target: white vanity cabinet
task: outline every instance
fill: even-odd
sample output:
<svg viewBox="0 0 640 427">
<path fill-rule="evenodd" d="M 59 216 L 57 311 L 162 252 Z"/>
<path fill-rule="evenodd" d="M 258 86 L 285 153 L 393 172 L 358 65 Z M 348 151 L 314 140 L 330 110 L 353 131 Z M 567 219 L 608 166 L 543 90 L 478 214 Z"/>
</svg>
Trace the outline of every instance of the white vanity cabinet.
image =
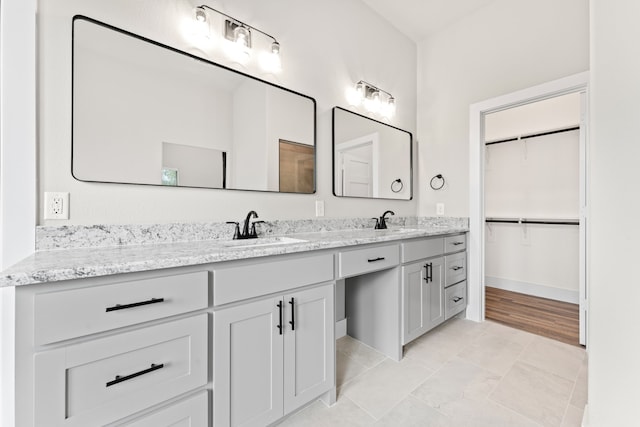
<svg viewBox="0 0 640 427">
<path fill-rule="evenodd" d="M 465 309 L 466 305 L 466 236 L 462 234 L 452 236 L 417 239 L 403 242 L 401 246 L 402 265 L 402 341 L 403 345 L 408 343 Z"/>
<path fill-rule="evenodd" d="M 283 286 L 283 277 L 299 276 L 295 287 L 292 283 L 290 292 L 251 299 L 214 309 L 214 341 L 213 364 L 214 399 L 214 426 L 265 426 L 333 389 L 335 385 L 334 288 L 333 275 L 333 254 L 325 254 L 311 257 L 285 259 L 274 269 L 270 262 L 247 269 L 240 266 L 214 272 L 215 284 L 221 286 L 254 287 L 253 294 L 260 294 L 266 289 Z M 329 279 L 329 283 L 298 288 L 321 279 Z"/>
</svg>

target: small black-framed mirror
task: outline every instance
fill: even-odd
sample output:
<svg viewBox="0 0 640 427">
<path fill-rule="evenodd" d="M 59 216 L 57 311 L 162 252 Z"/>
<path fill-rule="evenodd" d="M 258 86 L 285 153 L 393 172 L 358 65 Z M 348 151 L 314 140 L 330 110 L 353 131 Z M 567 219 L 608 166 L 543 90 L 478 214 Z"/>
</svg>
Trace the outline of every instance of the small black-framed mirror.
<svg viewBox="0 0 640 427">
<path fill-rule="evenodd" d="M 403 200 L 411 200 L 413 179 L 412 134 L 404 130 L 336 106 L 332 112 L 333 140 L 333 194 L 338 197 L 352 197 Z"/>
</svg>

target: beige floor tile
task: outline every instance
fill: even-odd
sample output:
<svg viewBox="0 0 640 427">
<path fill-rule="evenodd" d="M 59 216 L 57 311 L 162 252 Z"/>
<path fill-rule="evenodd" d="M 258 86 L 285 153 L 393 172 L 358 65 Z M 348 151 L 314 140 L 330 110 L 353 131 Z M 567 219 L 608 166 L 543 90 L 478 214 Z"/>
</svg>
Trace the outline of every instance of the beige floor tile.
<svg viewBox="0 0 640 427">
<path fill-rule="evenodd" d="M 489 323 L 485 322 L 476 322 L 469 320 L 457 318 L 454 318 L 447 321 L 436 328 L 435 331 L 458 336 L 463 336 L 468 340 L 473 338 L 484 332 Z"/>
<path fill-rule="evenodd" d="M 509 327 L 499 323 L 491 321 L 486 321 L 486 328 L 484 332 L 499 336 L 521 345 L 521 346 L 525 347 L 533 341 L 537 336 L 528 332 Z"/>
<path fill-rule="evenodd" d="M 419 362 L 409 359 L 405 359 L 398 363 L 388 359 L 351 381 L 341 388 L 341 396 L 345 396 L 352 400 L 375 418 L 379 419 L 406 397 L 419 385 L 434 373 Z"/>
<path fill-rule="evenodd" d="M 574 383 L 566 379 L 522 362 L 517 362 L 501 381 L 491 395 L 490 399 L 527 417 L 546 426 L 560 426 L 572 391 Z"/>
<path fill-rule="evenodd" d="M 290 417 L 282 423 L 277 425 L 280 427 L 319 427 L 342 426 L 369 426 L 373 424 L 375 420 L 353 402 L 347 398 L 340 398 L 333 407 L 328 407 L 318 400 L 300 412 Z"/>
<path fill-rule="evenodd" d="M 575 381 L 582 366 L 586 354 L 585 350 L 581 348 L 543 337 L 536 337 L 525 349 L 519 360 L 570 380 Z"/>
<path fill-rule="evenodd" d="M 578 408 L 582 408 L 586 405 L 587 401 L 588 383 L 588 365 L 586 357 L 581 366 L 580 371 L 577 378 L 570 402 L 570 404 Z"/>
<path fill-rule="evenodd" d="M 338 388 L 342 387 L 345 384 L 359 375 L 367 371 L 369 369 L 355 359 L 340 351 L 336 351 L 336 384 Z"/>
<path fill-rule="evenodd" d="M 452 415 L 460 409 L 460 405 L 467 404 L 469 400 L 485 400 L 490 393 L 494 390 L 501 377 L 484 369 L 459 358 L 453 358 L 411 393 L 412 395 L 426 403 L 430 406 L 439 410 L 446 415 Z"/>
<path fill-rule="evenodd" d="M 367 368 L 372 368 L 386 359 L 386 356 L 374 349 L 356 340 L 349 336 L 344 336 L 336 341 L 336 350 L 350 357 Z"/>
<path fill-rule="evenodd" d="M 580 409 L 572 405 L 569 405 L 566 412 L 563 420 L 562 427 L 581 427 L 584 408 Z"/>
<path fill-rule="evenodd" d="M 479 401 L 477 400 L 469 400 L 461 404 L 457 412 L 451 416 L 452 421 L 454 426 L 459 427 L 539 427 L 539 424 L 513 411 L 487 399 Z"/>
<path fill-rule="evenodd" d="M 463 348 L 469 344 L 469 340 L 464 335 L 458 334 L 448 334 L 437 331 L 431 331 L 416 340 L 405 347 L 404 357 L 419 361 L 432 370 L 436 370 L 443 366 L 447 361 L 453 357 Z"/>
<path fill-rule="evenodd" d="M 400 427 L 457 427 L 452 420 L 423 402 L 412 396 L 409 396 L 396 405 L 393 409 L 373 425 L 377 427 Z"/>
<path fill-rule="evenodd" d="M 459 357 L 501 376 L 506 374 L 523 351 L 523 346 L 504 337 L 487 332 L 479 337 L 458 353 Z"/>
</svg>

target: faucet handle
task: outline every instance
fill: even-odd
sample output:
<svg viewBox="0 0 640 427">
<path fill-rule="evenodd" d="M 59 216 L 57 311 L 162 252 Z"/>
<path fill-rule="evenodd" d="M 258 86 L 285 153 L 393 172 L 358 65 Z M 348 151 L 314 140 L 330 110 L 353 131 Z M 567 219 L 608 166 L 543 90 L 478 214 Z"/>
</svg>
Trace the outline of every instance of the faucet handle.
<svg viewBox="0 0 640 427">
<path fill-rule="evenodd" d="M 251 237 L 257 237 L 257 232 L 255 226 L 257 224 L 261 224 L 266 222 L 262 220 L 259 220 L 257 221 L 252 222 L 250 234 Z"/>
<path fill-rule="evenodd" d="M 374 228 L 375 229 L 380 229 L 380 223 L 379 218 L 377 218 L 374 217 L 370 219 L 374 219 L 376 222 Z"/>
<path fill-rule="evenodd" d="M 240 222 L 230 221 L 225 222 L 228 224 L 235 224 L 235 228 L 233 238 L 233 240 L 235 240 L 239 239 L 240 236 L 239 223 Z"/>
</svg>

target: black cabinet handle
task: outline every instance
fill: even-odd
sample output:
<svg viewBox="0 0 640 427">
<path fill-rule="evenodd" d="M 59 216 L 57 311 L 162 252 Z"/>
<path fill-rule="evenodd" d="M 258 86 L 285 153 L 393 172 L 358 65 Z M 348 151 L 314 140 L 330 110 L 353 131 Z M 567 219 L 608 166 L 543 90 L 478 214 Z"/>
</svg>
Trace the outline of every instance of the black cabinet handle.
<svg viewBox="0 0 640 427">
<path fill-rule="evenodd" d="M 106 312 L 108 312 L 126 309 L 152 304 L 164 302 L 164 298 L 153 298 L 149 300 L 134 303 L 126 304 L 116 304 L 115 306 L 109 307 L 106 308 Z"/>
<path fill-rule="evenodd" d="M 456 246 L 464 244 L 464 242 L 460 242 L 456 241 L 457 242 L 452 242 L 452 245 Z"/>
<path fill-rule="evenodd" d="M 295 302 L 293 296 L 289 302 L 289 303 L 291 306 L 291 321 L 289 321 L 291 328 L 292 331 L 295 331 Z"/>
<path fill-rule="evenodd" d="M 162 364 L 153 364 L 148 368 L 135 373 L 124 376 L 116 375 L 114 380 L 110 381 L 106 383 L 106 388 L 117 384 L 137 377 L 146 374 L 163 368 L 165 364 L 161 363 Z"/>
<path fill-rule="evenodd" d="M 461 269 L 463 269 L 463 267 L 461 266 L 456 266 L 452 267 L 452 270 L 457 271 Z"/>
<path fill-rule="evenodd" d="M 385 259 L 385 257 L 379 257 L 372 259 L 368 259 L 368 261 L 369 263 L 374 262 L 380 261 Z"/>
<path fill-rule="evenodd" d="M 283 321 L 283 305 L 282 301 L 279 301 L 277 305 L 277 306 L 279 309 L 279 323 L 277 326 L 277 327 L 279 330 L 279 335 L 282 335 L 283 333 L 283 329 L 282 325 Z"/>
<path fill-rule="evenodd" d="M 428 284 L 429 282 L 433 281 L 433 267 L 432 263 L 427 263 L 425 266 L 426 272 L 426 276 L 425 280 L 426 280 Z"/>
<path fill-rule="evenodd" d="M 456 303 L 464 299 L 461 297 L 454 297 L 453 300 L 454 303 Z"/>
</svg>

